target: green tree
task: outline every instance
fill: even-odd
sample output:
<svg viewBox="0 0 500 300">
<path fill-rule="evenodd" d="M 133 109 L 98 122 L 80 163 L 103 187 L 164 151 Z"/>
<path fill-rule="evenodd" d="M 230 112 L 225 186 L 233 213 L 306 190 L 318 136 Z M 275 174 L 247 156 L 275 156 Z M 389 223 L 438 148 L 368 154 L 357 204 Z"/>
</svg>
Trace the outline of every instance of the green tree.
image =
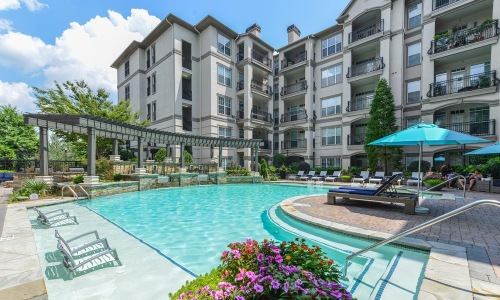
<svg viewBox="0 0 500 300">
<path fill-rule="evenodd" d="M 100 88 L 95 91 L 83 80 L 73 82 L 69 81 L 61 83 L 55 82 L 55 88 L 45 90 L 34 87 L 34 94 L 37 99 L 35 103 L 41 112 L 55 114 L 88 114 L 107 118 L 131 124 L 142 126 L 147 125 L 147 122 L 139 123 L 139 112 L 133 113 L 130 104 L 130 100 L 121 100 L 115 104 L 109 99 L 109 94 L 104 89 Z M 57 131 L 58 136 L 62 137 L 65 141 L 74 145 L 78 155 L 82 158 L 86 156 L 87 150 L 87 135 Z M 110 153 L 112 145 L 111 139 L 97 137 L 96 144 L 97 157 L 102 157 Z"/>
<path fill-rule="evenodd" d="M 0 158 L 21 159 L 26 159 L 35 158 L 38 153 L 38 139 L 34 127 L 25 125 L 23 115 L 13 106 L 8 105 L 6 106 L 0 106 Z"/>
<path fill-rule="evenodd" d="M 263 157 L 261 160 L 261 164 L 260 175 L 263 176 L 264 180 L 268 180 L 268 168 L 266 160 Z"/>
<path fill-rule="evenodd" d="M 155 155 L 155 161 L 158 162 L 163 162 L 165 160 L 166 156 L 166 149 L 164 148 L 162 148 L 158 150 Z"/>
<path fill-rule="evenodd" d="M 193 158 L 191 154 L 192 153 L 190 153 L 186 150 L 184 150 L 184 160 L 186 164 L 191 163 L 193 163 Z M 178 158 L 179 163 L 181 163 L 181 157 Z"/>
<path fill-rule="evenodd" d="M 371 103 L 369 115 L 370 115 L 367 125 L 367 129 L 364 148 L 367 154 L 368 162 L 368 167 L 373 171 L 383 168 L 386 173 L 391 163 L 394 168 L 401 169 L 401 162 L 403 157 L 403 153 L 401 147 L 369 146 L 369 143 L 393 133 L 397 131 L 395 111 L 395 106 L 392 91 L 386 80 L 383 77 L 378 83 L 375 91 L 374 98 Z"/>
<path fill-rule="evenodd" d="M 78 160 L 78 157 L 74 153 L 73 145 L 67 142 L 63 139 L 59 137 L 54 133 L 49 134 L 49 151 L 50 159 L 53 160 L 67 161 L 68 160 Z"/>
</svg>

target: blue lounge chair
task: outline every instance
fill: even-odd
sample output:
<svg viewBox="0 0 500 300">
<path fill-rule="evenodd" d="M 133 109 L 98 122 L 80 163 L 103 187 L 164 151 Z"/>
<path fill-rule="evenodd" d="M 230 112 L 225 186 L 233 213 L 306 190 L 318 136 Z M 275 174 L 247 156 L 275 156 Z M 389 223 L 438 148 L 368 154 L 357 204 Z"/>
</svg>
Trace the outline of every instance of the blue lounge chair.
<svg viewBox="0 0 500 300">
<path fill-rule="evenodd" d="M 301 177 L 300 180 L 309 180 L 316 175 L 316 172 L 314 171 L 308 171 L 310 172 L 306 175 Z"/>
<path fill-rule="evenodd" d="M 352 179 L 352 182 L 356 183 L 356 182 L 360 183 L 364 183 L 368 181 L 369 177 L 369 171 L 361 171 L 360 175 Z"/>
<path fill-rule="evenodd" d="M 340 180 L 341 172 L 342 171 L 333 171 L 335 172 L 331 175 L 326 177 L 325 180 L 326 181 L 330 181 L 330 180 L 334 182 L 338 180 L 339 178 Z"/>
<path fill-rule="evenodd" d="M 374 183 L 379 184 L 383 181 L 385 174 L 386 173 L 382 171 L 380 172 L 376 172 L 374 176 L 369 178 L 369 183 Z"/>
<path fill-rule="evenodd" d="M 304 171 L 298 171 L 299 172 L 295 175 L 292 175 L 287 179 L 292 180 L 296 180 L 303 176 L 304 175 Z"/>
<path fill-rule="evenodd" d="M 310 179 L 315 180 L 319 181 L 322 180 L 324 181 L 326 177 L 327 173 L 327 171 L 320 171 L 320 174 L 317 176 L 315 176 Z"/>
</svg>

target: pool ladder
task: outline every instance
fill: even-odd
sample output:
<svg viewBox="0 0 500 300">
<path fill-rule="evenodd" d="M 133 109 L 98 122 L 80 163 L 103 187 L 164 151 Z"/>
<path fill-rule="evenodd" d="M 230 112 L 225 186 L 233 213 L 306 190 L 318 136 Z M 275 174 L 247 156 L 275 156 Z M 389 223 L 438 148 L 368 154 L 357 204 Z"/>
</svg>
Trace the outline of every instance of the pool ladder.
<svg viewBox="0 0 500 300">
<path fill-rule="evenodd" d="M 361 250 L 348 256 L 345 261 L 343 273 L 343 279 L 348 281 L 347 274 L 347 270 L 349 261 L 353 259 L 353 258 L 370 251 L 399 239 L 422 229 L 428 227 L 462 213 L 477 206 L 487 204 L 494 205 L 500 207 L 500 201 L 494 200 L 486 199 L 484 200 L 479 200 L 456 209 L 452 211 L 428 221 L 419 225 L 418 226 L 403 232 L 392 237 L 381 241 L 371 246 Z"/>
<path fill-rule="evenodd" d="M 64 197 L 64 189 L 67 188 L 70 190 L 75 198 L 76 199 L 78 200 L 79 198 L 78 194 L 75 191 L 69 184 L 66 184 L 62 186 L 61 196 Z M 75 187 L 79 187 L 84 193 L 87 197 L 87 199 L 90 199 L 90 195 L 87 192 L 81 185 L 77 184 L 76 184 L 72 186 Z"/>
<path fill-rule="evenodd" d="M 443 185 L 456 179 L 464 179 L 463 193 L 462 197 L 465 198 L 466 188 L 466 179 L 465 177 L 461 175 L 457 175 L 445 181 L 438 185 Z M 423 191 L 423 192 L 427 192 L 432 190 L 435 186 L 428 189 Z"/>
</svg>

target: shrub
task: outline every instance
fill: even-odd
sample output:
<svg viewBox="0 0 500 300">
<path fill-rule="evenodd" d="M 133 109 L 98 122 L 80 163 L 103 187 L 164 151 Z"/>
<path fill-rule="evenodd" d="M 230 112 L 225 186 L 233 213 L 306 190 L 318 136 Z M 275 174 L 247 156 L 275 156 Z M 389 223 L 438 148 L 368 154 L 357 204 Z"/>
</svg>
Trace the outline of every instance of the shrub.
<svg viewBox="0 0 500 300">
<path fill-rule="evenodd" d="M 78 175 L 74 177 L 72 181 L 73 184 L 79 184 L 84 182 L 84 175 Z"/>
<path fill-rule="evenodd" d="M 333 261 L 326 256 L 319 246 L 308 247 L 305 243 L 305 239 L 279 243 L 265 240 L 261 243 L 248 239 L 242 243 L 233 243 L 229 245 L 230 250 L 223 252 L 220 266 L 215 273 L 221 272 L 220 281 L 214 289 L 213 284 L 213 277 L 206 276 L 196 279 L 185 286 L 177 293 L 170 298 L 179 295 L 179 299 L 277 299 L 334 299 L 352 299 L 351 295 L 343 286 L 338 283 L 338 270 Z M 210 283 L 202 288 L 194 288 L 202 286 L 202 282 Z"/>
<path fill-rule="evenodd" d="M 429 169 L 430 171 L 431 166 L 430 162 L 422 160 L 421 163 L 421 172 L 427 172 Z M 414 172 L 418 172 L 418 161 L 415 161 L 411 163 L 410 164 L 407 168 L 407 171 Z"/>
<path fill-rule="evenodd" d="M 25 181 L 24 180 L 23 187 L 26 188 L 30 193 L 31 194 L 33 193 L 37 194 L 41 196 L 45 196 L 49 191 L 50 193 L 50 187 L 48 183 L 42 180 L 34 179 L 29 179 Z"/>
<path fill-rule="evenodd" d="M 262 158 L 261 162 L 260 175 L 263 176 L 264 180 L 267 179 L 268 179 L 268 169 L 267 164 L 264 158 Z"/>
<path fill-rule="evenodd" d="M 279 170 L 275 167 L 271 165 L 271 166 L 268 167 L 270 173 L 277 173 Z"/>
<path fill-rule="evenodd" d="M 186 164 L 191 163 L 193 163 L 193 157 L 192 157 L 191 153 L 190 153 L 186 150 L 184 150 L 184 160 Z M 179 157 L 179 161 L 177 162 L 181 163 L 181 157 Z"/>
<path fill-rule="evenodd" d="M 492 158 L 487 161 L 485 170 L 482 171 L 487 173 L 492 175 L 495 178 L 500 178 L 500 156 L 499 156 Z"/>
<path fill-rule="evenodd" d="M 339 171 L 342 169 L 339 167 L 316 167 L 312 169 L 318 173 L 322 171 L 327 171 L 327 174 L 333 174 L 334 171 Z"/>
<path fill-rule="evenodd" d="M 207 286 L 211 289 L 215 289 L 220 281 L 223 274 L 223 270 L 222 267 L 218 267 L 213 269 L 208 273 L 198 276 L 195 280 L 189 281 L 184 285 L 174 294 L 170 293 L 169 294 L 170 299 L 179 299 L 181 294 L 184 294 L 194 290 L 195 291 L 200 290 Z"/>
<path fill-rule="evenodd" d="M 360 175 L 360 174 L 362 170 L 362 168 L 357 166 L 352 166 L 347 169 L 349 170 L 351 174 L 356 175 Z"/>
<path fill-rule="evenodd" d="M 114 182 L 115 181 L 119 181 L 123 180 L 123 175 L 119 173 L 117 175 L 116 173 L 113 177 Z"/>
<path fill-rule="evenodd" d="M 233 170 L 228 169 L 224 171 L 230 176 L 250 176 L 251 174 L 249 170 L 245 169 Z"/>
<path fill-rule="evenodd" d="M 155 155 L 155 161 L 158 162 L 163 162 L 165 160 L 166 156 L 166 149 L 164 148 L 162 148 L 158 150 Z"/>
<path fill-rule="evenodd" d="M 96 175 L 101 176 L 102 178 L 109 179 L 107 180 L 112 179 L 113 173 L 113 167 L 111 163 L 107 158 L 102 157 L 98 159 L 97 158 L 95 167 L 96 171 Z"/>
<path fill-rule="evenodd" d="M 299 163 L 295 162 L 294 162 L 290 164 L 289 163 L 288 169 L 288 173 L 293 174 L 299 173 L 298 172 L 298 167 Z"/>
<path fill-rule="evenodd" d="M 277 168 L 281 167 L 284 163 L 286 159 L 286 156 L 282 154 L 278 153 L 279 154 L 275 154 L 273 158 L 273 166 Z"/>
<path fill-rule="evenodd" d="M 444 179 L 426 179 L 428 180 L 423 181 L 427 184 L 431 186 L 435 186 L 440 184 L 444 182 L 446 180 Z"/>
<path fill-rule="evenodd" d="M 269 180 L 272 181 L 278 181 L 279 179 L 279 177 L 274 175 L 273 175 L 269 177 Z"/>
<path fill-rule="evenodd" d="M 310 171 L 310 165 L 308 163 L 304 162 L 300 162 L 298 165 L 298 170 L 300 171 L 304 171 L 306 173 Z"/>
<path fill-rule="evenodd" d="M 22 187 L 22 188 L 14 192 L 9 196 L 8 200 L 9 202 L 13 202 L 24 201 L 29 200 L 29 196 L 31 193 L 31 192 L 28 188 L 24 187 Z"/>
</svg>

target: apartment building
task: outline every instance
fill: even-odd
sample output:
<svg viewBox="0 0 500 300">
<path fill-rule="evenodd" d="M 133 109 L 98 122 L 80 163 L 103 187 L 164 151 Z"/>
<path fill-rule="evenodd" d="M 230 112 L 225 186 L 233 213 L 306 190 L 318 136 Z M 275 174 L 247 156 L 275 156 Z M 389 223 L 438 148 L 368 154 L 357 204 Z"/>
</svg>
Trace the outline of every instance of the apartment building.
<svg viewBox="0 0 500 300">
<path fill-rule="evenodd" d="M 496 19 L 500 18 L 500 0 L 426 0 L 420 1 L 386 0 L 358 1 L 352 0 L 332 26 L 317 33 L 301 37 L 300 29 L 293 24 L 287 28 L 288 44 L 276 49 L 260 38 L 261 27 L 255 23 L 240 35 L 209 15 L 194 26 L 173 15 L 169 15 L 141 42 L 134 41 L 111 65 L 117 69 L 119 99 L 131 99 L 134 109 L 141 111 L 141 119 L 151 119 L 151 128 L 197 135 L 263 139 L 258 156 L 270 159 L 275 153 L 282 153 L 315 166 L 366 166 L 366 157 L 363 148 L 370 106 L 378 79 L 385 78 L 391 86 L 395 101 L 398 126 L 402 129 L 420 122 L 434 123 L 443 127 L 497 141 L 500 127 L 500 96 L 497 72 L 500 67 L 499 27 Z M 463 162 L 463 154 L 474 147 L 443 146 L 439 147 L 424 147 L 424 158 L 435 165 L 445 162 L 458 165 Z M 223 149 L 219 158 L 225 166 L 232 161 L 250 167 L 251 149 Z M 188 147 L 198 163 L 212 160 L 211 149 Z M 405 150 L 407 164 L 417 159 L 419 150 L 408 146 Z M 173 156 L 180 155 L 177 147 Z"/>
</svg>

